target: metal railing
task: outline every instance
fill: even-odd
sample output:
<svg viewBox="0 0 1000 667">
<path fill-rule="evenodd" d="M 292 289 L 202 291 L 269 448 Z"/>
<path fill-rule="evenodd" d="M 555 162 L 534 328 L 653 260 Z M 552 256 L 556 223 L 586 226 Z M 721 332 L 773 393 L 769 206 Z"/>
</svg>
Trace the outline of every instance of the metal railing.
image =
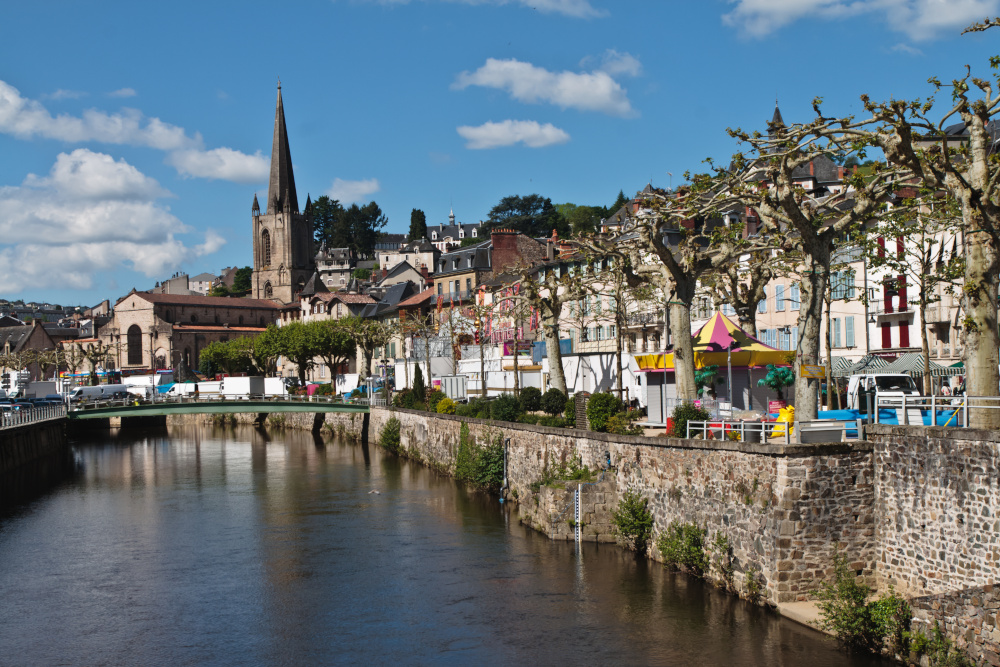
<svg viewBox="0 0 1000 667">
<path fill-rule="evenodd" d="M 58 405 L 42 405 L 30 407 L 18 405 L 19 409 L 15 409 L 11 406 L 4 406 L 0 414 L 0 430 L 28 425 L 32 424 L 66 417 L 67 412 L 65 404 Z"/>
<path fill-rule="evenodd" d="M 873 418 L 875 423 L 894 423 L 904 425 L 930 425 L 963 427 L 969 424 L 970 411 L 988 409 L 1000 409 L 1000 397 L 928 396 L 893 396 L 889 397 L 876 395 L 874 402 Z"/>
<path fill-rule="evenodd" d="M 732 440 L 745 443 L 800 444 L 839 442 L 859 439 L 863 432 L 858 428 L 866 420 L 811 420 L 795 421 L 790 424 L 782 422 L 732 421 L 723 419 L 707 421 L 687 421 L 687 437 L 699 436 L 704 439 Z"/>
<path fill-rule="evenodd" d="M 206 404 L 239 401 L 262 401 L 278 403 L 287 403 L 365 406 L 388 406 L 388 399 L 360 397 L 345 398 L 336 396 L 269 395 L 255 394 L 229 395 L 214 393 L 200 393 L 175 396 L 156 395 L 151 399 L 144 399 L 134 396 L 126 398 L 81 401 L 71 404 L 70 411 L 75 412 L 102 408 L 171 404 Z"/>
</svg>

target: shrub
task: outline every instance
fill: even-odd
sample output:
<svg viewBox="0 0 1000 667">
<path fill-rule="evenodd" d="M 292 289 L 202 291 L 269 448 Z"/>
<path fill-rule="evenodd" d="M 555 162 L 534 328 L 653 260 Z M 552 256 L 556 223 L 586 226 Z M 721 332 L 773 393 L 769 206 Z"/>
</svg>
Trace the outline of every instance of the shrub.
<svg viewBox="0 0 1000 667">
<path fill-rule="evenodd" d="M 328 384 L 319 384 L 314 392 L 314 395 L 321 396 L 329 396 L 335 394 L 333 385 L 328 383 Z"/>
<path fill-rule="evenodd" d="M 563 414 L 568 419 L 575 419 L 576 411 L 576 402 L 574 398 L 567 398 Z"/>
<path fill-rule="evenodd" d="M 676 406 L 671 415 L 672 427 L 668 435 L 674 437 L 687 438 L 687 425 L 688 421 L 708 421 L 710 417 L 709 413 L 705 410 L 690 403 L 683 403 Z"/>
<path fill-rule="evenodd" d="M 571 421 L 559 416 L 543 416 L 538 418 L 537 425 L 556 428 L 565 428 L 568 424 L 572 423 Z"/>
<path fill-rule="evenodd" d="M 413 392 L 415 396 L 415 400 L 418 402 L 423 402 L 426 397 L 426 389 L 423 374 L 420 366 L 418 363 L 415 369 L 413 383 Z"/>
<path fill-rule="evenodd" d="M 634 550 L 639 554 L 645 553 L 648 541 L 652 533 L 653 517 L 647 506 L 647 500 L 641 497 L 637 492 L 627 491 L 620 500 L 617 507 L 612 514 L 612 522 L 616 530 L 628 547 Z"/>
<path fill-rule="evenodd" d="M 381 431 L 379 438 L 379 445 L 385 449 L 393 453 L 399 453 L 400 449 L 400 422 L 397 418 L 393 417 L 386 422 Z"/>
<path fill-rule="evenodd" d="M 563 392 L 556 388 L 552 388 L 545 392 L 540 401 L 540 409 L 550 416 L 556 416 L 565 411 L 567 400 L 567 396 Z"/>
<path fill-rule="evenodd" d="M 436 410 L 437 414 L 456 414 L 456 403 L 446 396 L 437 403 Z"/>
<path fill-rule="evenodd" d="M 429 393 L 426 402 L 428 412 L 436 412 L 438 403 L 446 396 L 441 390 L 434 390 Z"/>
<path fill-rule="evenodd" d="M 633 415 L 636 413 L 625 412 L 621 412 L 608 418 L 606 430 L 609 433 L 621 435 L 643 435 L 643 427 L 633 424 Z"/>
<path fill-rule="evenodd" d="M 539 423 L 541 416 L 537 415 L 529 414 L 523 414 L 519 416 L 518 421 L 519 423 L 530 424 L 534 425 Z"/>
<path fill-rule="evenodd" d="M 657 544 L 666 564 L 685 569 L 700 574 L 708 568 L 708 559 L 705 553 L 704 546 L 705 530 L 700 528 L 695 523 L 682 523 L 674 521 L 667 528 L 658 538 Z"/>
<path fill-rule="evenodd" d="M 511 394 L 502 394 L 491 403 L 491 416 L 493 420 L 503 421 L 516 422 L 521 414 L 521 408 L 520 403 L 517 398 Z"/>
<path fill-rule="evenodd" d="M 519 397 L 521 408 L 523 412 L 533 412 L 540 409 L 542 395 L 540 390 L 535 387 L 526 387 L 521 390 Z"/>
<path fill-rule="evenodd" d="M 460 430 L 459 448 L 456 455 L 455 472 L 456 479 L 473 485 L 489 492 L 499 492 L 503 482 L 503 432 L 489 434 L 487 443 L 481 447 L 471 436 L 467 424 L 463 423 Z"/>
<path fill-rule="evenodd" d="M 413 390 L 407 388 L 397 392 L 394 396 L 393 403 L 395 407 L 409 409 L 413 409 L 416 402 L 416 396 Z"/>
<path fill-rule="evenodd" d="M 976 664 L 954 646 L 953 642 L 944 635 L 940 628 L 939 622 L 935 621 L 935 625 L 932 631 L 932 637 L 929 638 L 921 632 L 910 635 L 910 648 L 919 655 L 927 655 L 930 667 L 972 667 Z"/>
<path fill-rule="evenodd" d="M 622 411 L 623 407 L 621 400 L 610 393 L 605 392 L 592 395 L 587 404 L 587 416 L 591 431 L 606 432 L 608 429 L 608 420 L 614 415 Z"/>
<path fill-rule="evenodd" d="M 889 648 L 895 653 L 902 653 L 907 649 L 906 634 L 912 614 L 908 604 L 892 590 L 875 600 L 867 602 L 873 590 L 867 585 L 858 581 L 855 573 L 850 567 L 847 557 L 837 553 L 834 557 L 835 572 L 833 581 L 823 584 L 818 594 L 821 620 L 824 628 L 833 632 L 839 641 L 849 648 L 881 653 L 888 638 Z"/>
</svg>

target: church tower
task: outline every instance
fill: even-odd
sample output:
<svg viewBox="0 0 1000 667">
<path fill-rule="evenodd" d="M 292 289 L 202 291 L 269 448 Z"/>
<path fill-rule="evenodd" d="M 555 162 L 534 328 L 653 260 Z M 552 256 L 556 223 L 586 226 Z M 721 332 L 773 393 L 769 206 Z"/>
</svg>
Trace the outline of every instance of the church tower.
<svg viewBox="0 0 1000 667">
<path fill-rule="evenodd" d="M 307 215 L 299 211 L 282 101 L 281 86 L 279 81 L 274 127 L 269 182 L 265 211 L 263 215 L 256 194 L 252 205 L 253 258 L 252 297 L 263 299 L 271 299 L 289 304 L 296 299 L 315 269 L 312 245 L 312 235 Z"/>
</svg>

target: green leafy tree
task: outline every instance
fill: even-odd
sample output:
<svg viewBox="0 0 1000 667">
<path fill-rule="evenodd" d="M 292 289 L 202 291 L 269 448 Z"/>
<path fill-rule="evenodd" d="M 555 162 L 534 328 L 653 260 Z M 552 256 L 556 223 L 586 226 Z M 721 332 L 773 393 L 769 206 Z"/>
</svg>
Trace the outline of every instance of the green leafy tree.
<svg viewBox="0 0 1000 667">
<path fill-rule="evenodd" d="M 425 213 L 421 209 L 414 208 L 411 213 L 409 234 L 407 240 L 412 242 L 420 239 L 427 238 L 428 233 Z"/>
<path fill-rule="evenodd" d="M 598 206 L 575 205 L 571 203 L 559 204 L 556 208 L 569 227 L 572 235 L 590 234 L 598 231 L 601 220 L 609 216 L 605 208 Z"/>
<path fill-rule="evenodd" d="M 373 201 L 363 206 L 353 204 L 347 208 L 343 207 L 338 200 L 333 200 L 326 196 L 321 196 L 310 206 L 309 219 L 316 243 L 323 243 L 332 248 L 346 247 L 352 249 L 358 257 L 367 257 L 372 255 L 377 241 L 388 221 L 378 205 Z"/>
<path fill-rule="evenodd" d="M 220 282 L 219 284 L 213 285 L 208 294 L 208 296 L 217 297 L 226 297 L 230 295 L 230 290 L 226 284 Z"/>
<path fill-rule="evenodd" d="M 545 392 L 541 399 L 540 405 L 543 411 L 552 416 L 556 416 L 562 413 L 565 409 L 567 401 L 567 397 L 565 393 L 556 388 L 552 388 Z"/>
<path fill-rule="evenodd" d="M 714 386 L 722 382 L 722 378 L 717 378 L 719 366 L 713 365 L 704 367 L 695 371 L 695 381 L 698 391 L 699 396 L 704 397 L 706 393 L 714 393 Z"/>
<path fill-rule="evenodd" d="M 358 371 L 363 377 L 371 373 L 372 362 L 376 348 L 384 348 L 396 335 L 398 328 L 395 321 L 380 321 L 354 316 L 338 319 L 346 333 L 350 336 L 357 348 L 361 350 L 362 356 Z"/>
<path fill-rule="evenodd" d="M 244 267 L 240 268 L 235 272 L 233 285 L 231 291 L 235 293 L 247 293 L 251 291 L 252 287 L 252 276 L 253 270 L 249 265 Z"/>
<path fill-rule="evenodd" d="M 591 430 L 601 432 L 607 432 L 608 422 L 612 416 L 623 410 L 623 403 L 619 398 L 610 393 L 597 393 L 592 395 L 587 403 L 587 417 Z"/>
<path fill-rule="evenodd" d="M 316 334 L 316 328 L 300 322 L 292 322 L 279 329 L 280 333 L 279 344 L 280 353 L 297 365 L 300 382 L 304 384 L 308 372 L 315 364 L 315 359 L 319 354 L 321 349 Z"/>
<path fill-rule="evenodd" d="M 645 554 L 651 535 L 654 521 L 652 514 L 648 508 L 648 501 L 637 493 L 633 491 L 626 491 L 621 498 L 618 505 L 612 514 L 612 523 L 625 544 L 639 555 Z"/>
<path fill-rule="evenodd" d="M 550 236 L 554 228 L 562 237 L 568 234 L 569 226 L 549 198 L 544 198 L 537 194 L 524 196 L 513 195 L 505 197 L 491 209 L 488 219 L 485 223 L 486 231 L 502 228 L 515 230 L 533 237 Z"/>
<path fill-rule="evenodd" d="M 628 204 L 630 200 L 624 194 L 623 190 L 620 190 L 617 197 L 615 201 L 610 208 L 609 213 L 613 215 L 615 213 L 624 206 Z"/>
<path fill-rule="evenodd" d="M 426 388 L 422 370 L 418 363 L 415 368 L 413 384 L 413 392 L 416 397 L 416 400 L 422 402 L 426 400 Z"/>
<path fill-rule="evenodd" d="M 317 347 L 317 353 L 331 371 L 331 378 L 336 372 L 336 368 L 353 358 L 356 352 L 356 347 L 351 336 L 340 323 L 340 320 L 324 320 L 309 323 L 307 326 L 311 328 Z"/>
</svg>

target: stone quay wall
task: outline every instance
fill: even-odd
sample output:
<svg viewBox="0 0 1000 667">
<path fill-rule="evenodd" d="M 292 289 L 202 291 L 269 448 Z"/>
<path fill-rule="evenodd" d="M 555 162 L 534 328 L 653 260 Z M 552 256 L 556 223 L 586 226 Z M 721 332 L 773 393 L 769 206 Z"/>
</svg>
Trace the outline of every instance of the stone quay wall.
<svg viewBox="0 0 1000 667">
<path fill-rule="evenodd" d="M 1000 586 L 986 585 L 943 594 L 919 597 L 909 600 L 914 614 L 911 631 L 921 631 L 930 637 L 936 622 L 942 630 L 964 652 L 978 664 L 1000 665 Z"/>
<path fill-rule="evenodd" d="M 19 426 L 0 431 L 0 475 L 31 462 L 55 455 L 65 450 L 67 446 L 66 429 L 66 419 L 58 419 Z"/>
<path fill-rule="evenodd" d="M 1000 569 L 1000 433 L 973 429 L 877 425 L 871 428 L 876 481 L 875 508 L 878 549 L 877 569 L 880 588 L 893 586 L 906 597 L 925 596 L 998 583 Z"/>
<path fill-rule="evenodd" d="M 672 521 L 693 522 L 707 529 L 708 544 L 721 532 L 730 540 L 737 590 L 745 592 L 745 573 L 752 572 L 762 587 L 761 595 L 769 604 L 807 599 L 831 573 L 834 549 L 850 554 L 857 570 L 873 581 L 875 555 L 871 451 L 867 444 L 777 445 L 624 436 L 483 420 L 399 409 L 377 408 L 372 410 L 370 438 L 375 443 L 383 426 L 393 416 L 401 421 L 400 445 L 414 456 L 439 469 L 453 469 L 462 423 L 468 424 L 471 435 L 479 440 L 495 436 L 498 429 L 510 440 L 508 451 L 509 496 L 517 500 L 527 523 L 550 534 L 565 535 L 566 516 L 554 519 L 569 501 L 571 489 L 560 495 L 551 491 L 535 493 L 531 488 L 552 468 L 575 459 L 593 470 L 602 469 L 608 451 L 614 468 L 614 492 L 594 493 L 593 523 L 599 524 L 598 511 L 609 512 L 607 495 L 633 491 L 648 499 L 655 520 L 654 533 L 662 532 Z M 594 525 L 587 539 L 610 539 L 606 526 Z M 660 557 L 655 547 L 649 555 Z"/>
</svg>

